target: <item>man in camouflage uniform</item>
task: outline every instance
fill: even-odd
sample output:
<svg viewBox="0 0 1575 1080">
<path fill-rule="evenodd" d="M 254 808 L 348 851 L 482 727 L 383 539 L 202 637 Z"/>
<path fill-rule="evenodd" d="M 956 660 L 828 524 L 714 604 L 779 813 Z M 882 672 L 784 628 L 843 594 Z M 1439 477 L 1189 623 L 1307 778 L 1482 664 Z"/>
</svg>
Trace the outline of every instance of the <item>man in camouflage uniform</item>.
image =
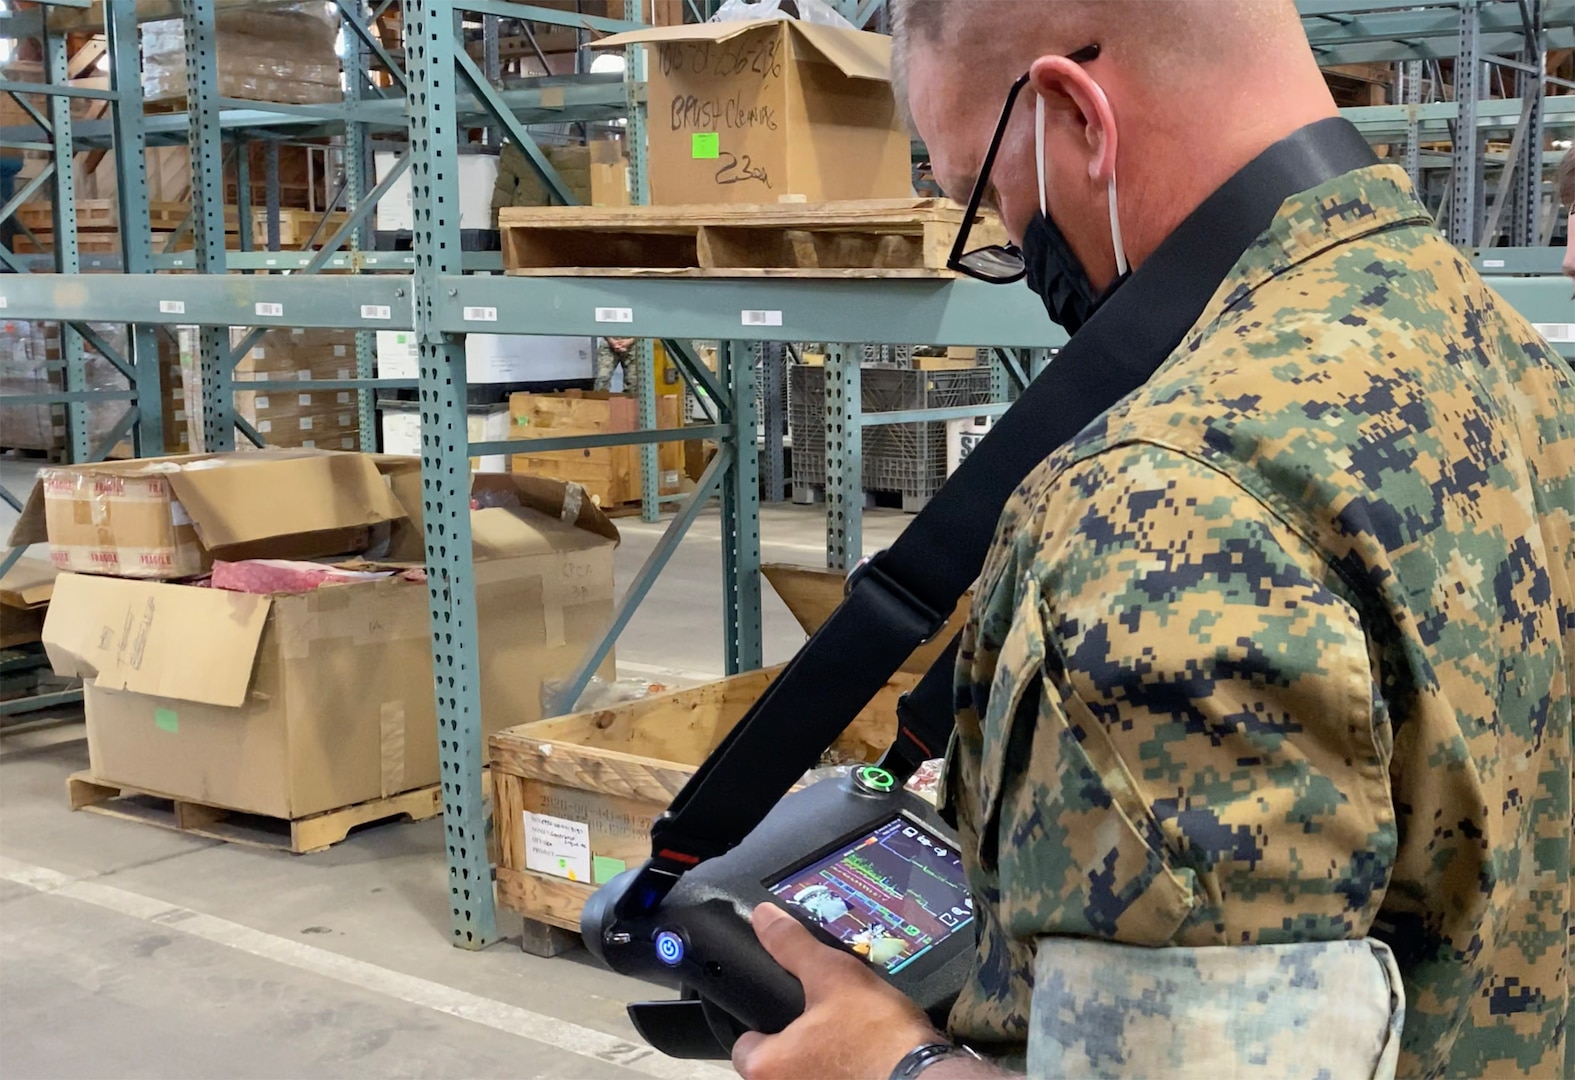
<svg viewBox="0 0 1575 1080">
<path fill-rule="evenodd" d="M 623 373 L 622 393 L 632 395 L 638 393 L 639 370 L 638 355 L 633 338 L 603 338 L 599 341 L 593 385 L 594 389 L 603 391 L 610 390 L 614 370 L 621 368 Z"/>
<path fill-rule="evenodd" d="M 950 1036 L 1035 1076 L 1575 1076 L 1568 1034 L 1571 883 L 1571 697 L 1575 671 L 1575 373 L 1434 229 L 1399 168 L 1372 163 L 1292 195 L 1219 284 L 1204 312 L 1152 378 L 1055 453 L 1020 485 L 1001 518 L 959 654 L 958 727 L 948 780 L 979 920 L 975 970 L 952 1014 Z M 1052 216 L 1096 290 L 1118 282 L 1124 252 L 1144 286 L 1143 262 L 1207 197 L 1268 147 L 1335 113 L 1289 3 L 908 1 L 895 10 L 913 115 L 949 195 L 970 191 L 1010 80 L 1030 74 L 988 180 L 1009 234 L 1023 239 Z M 742 1038 L 734 1061 L 745 1076 L 885 1076 L 919 1044 L 940 1038 L 896 992 L 771 908 L 755 915 L 762 942 L 805 985 L 806 1013 L 778 1036 Z M 998 1075 L 994 1066 L 942 1051 L 923 1071 L 926 1080 Z"/>
</svg>

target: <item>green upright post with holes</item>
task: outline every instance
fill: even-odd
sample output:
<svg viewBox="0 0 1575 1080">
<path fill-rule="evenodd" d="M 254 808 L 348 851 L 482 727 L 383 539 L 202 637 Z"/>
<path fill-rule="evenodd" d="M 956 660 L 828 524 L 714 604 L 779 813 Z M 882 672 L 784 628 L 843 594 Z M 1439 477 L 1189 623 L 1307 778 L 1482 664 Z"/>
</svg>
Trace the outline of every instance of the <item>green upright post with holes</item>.
<svg viewBox="0 0 1575 1080">
<path fill-rule="evenodd" d="M 52 136 L 54 173 L 53 240 L 56 273 L 76 275 L 80 270 L 75 200 L 75 176 L 71 110 L 74 98 L 52 94 L 48 100 Z M 71 393 L 80 393 L 86 390 L 84 345 L 82 335 L 75 326 L 63 321 L 58 328 L 65 390 Z M 66 401 L 67 437 L 66 460 L 73 462 L 86 462 L 90 456 L 88 420 L 92 406 L 90 401 L 79 398 Z M 67 41 L 64 33 L 45 30 L 46 80 L 53 86 L 66 86 L 69 82 Z"/>
<path fill-rule="evenodd" d="M 116 96 L 112 103 L 113 146 L 124 271 L 129 274 L 152 272 L 152 246 L 145 164 L 146 137 L 144 132 L 139 47 L 135 5 L 112 4 L 105 7 L 105 27 L 111 84 Z M 133 445 L 137 456 L 155 456 L 164 452 L 163 424 L 174 419 L 162 417 L 161 379 L 165 376 L 159 365 L 157 329 L 150 324 L 127 324 L 128 357 L 134 366 L 137 416 Z"/>
<path fill-rule="evenodd" d="M 755 352 L 752 342 L 723 341 L 718 350 L 720 373 L 730 396 L 732 463 L 722 487 L 721 512 L 724 612 L 727 635 L 726 673 L 730 675 L 763 667 L 760 567 L 759 458 L 756 434 L 758 421 Z"/>
<path fill-rule="evenodd" d="M 436 328 L 435 308 L 443 276 L 461 273 L 456 101 L 455 94 L 458 25 L 451 0 L 409 0 L 404 10 L 407 56 L 412 57 L 407 91 L 412 181 L 415 325 L 418 342 L 425 547 L 430 600 L 436 701 L 453 944 L 478 950 L 496 939 L 494 894 L 485 836 L 486 822 L 481 788 L 483 755 L 476 595 L 472 562 L 465 350 L 462 335 L 446 335 Z"/>
<path fill-rule="evenodd" d="M 187 75 L 188 136 L 191 158 L 194 246 L 197 273 L 224 274 L 225 267 L 223 154 L 217 81 L 217 40 L 213 0 L 181 0 Z M 228 326 L 201 325 L 197 335 L 204 452 L 234 449 L 235 414 Z"/>
</svg>

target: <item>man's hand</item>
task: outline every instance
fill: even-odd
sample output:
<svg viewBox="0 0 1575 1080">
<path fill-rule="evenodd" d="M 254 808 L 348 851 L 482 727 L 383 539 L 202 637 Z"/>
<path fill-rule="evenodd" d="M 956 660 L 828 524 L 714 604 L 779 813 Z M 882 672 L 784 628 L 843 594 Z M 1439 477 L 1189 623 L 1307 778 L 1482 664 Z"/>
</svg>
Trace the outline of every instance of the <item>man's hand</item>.
<svg viewBox="0 0 1575 1080">
<path fill-rule="evenodd" d="M 944 1041 L 920 1009 L 851 954 L 823 944 L 793 918 L 773 904 L 762 904 L 753 913 L 754 932 L 772 957 L 803 984 L 806 1006 L 802 1016 L 777 1035 L 746 1034 L 737 1041 L 732 1058 L 735 1069 L 747 1080 L 884 1080 L 907 1053 L 925 1042 Z"/>
</svg>

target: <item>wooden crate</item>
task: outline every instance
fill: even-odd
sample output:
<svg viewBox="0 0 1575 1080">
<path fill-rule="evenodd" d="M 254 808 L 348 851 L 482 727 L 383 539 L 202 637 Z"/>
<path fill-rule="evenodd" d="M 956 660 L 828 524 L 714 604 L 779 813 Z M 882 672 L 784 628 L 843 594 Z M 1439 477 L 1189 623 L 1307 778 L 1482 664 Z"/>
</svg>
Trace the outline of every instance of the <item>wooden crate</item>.
<svg viewBox="0 0 1575 1080">
<path fill-rule="evenodd" d="M 494 793 L 494 834 L 497 840 L 497 894 L 501 903 L 539 924 L 578 932 L 581 908 L 603 879 L 650 856 L 649 826 L 782 669 L 774 668 L 615 706 L 527 724 L 495 733 L 489 741 Z M 524 813 L 543 814 L 588 826 L 593 881 L 577 881 L 532 869 L 527 864 Z M 895 738 L 897 698 L 918 682 L 915 673 L 898 673 L 838 740 L 838 748 L 851 759 L 872 760 Z"/>
<path fill-rule="evenodd" d="M 498 211 L 505 267 L 511 275 L 600 276 L 639 275 L 718 277 L 951 277 L 945 263 L 966 210 L 945 199 L 896 199 L 792 204 L 653 207 L 506 207 Z M 1005 242 L 1005 234 L 995 216 L 982 213 L 971 234 L 977 245 Z"/>
<path fill-rule="evenodd" d="M 510 396 L 510 438 L 551 438 L 631 431 L 638 429 L 637 404 L 632 397 L 602 392 L 571 391 L 559 394 L 517 393 Z M 637 446 L 616 446 L 542 453 L 524 452 L 512 456 L 511 471 L 579 483 L 598 506 L 610 509 L 642 499 L 641 448 Z M 679 440 L 658 444 L 658 487 L 661 494 L 677 493 L 683 476 L 683 444 Z M 660 394 L 657 399 L 657 423 L 660 428 L 679 428 L 679 398 Z"/>
<path fill-rule="evenodd" d="M 94 199 L 77 198 L 74 203 L 79 234 L 91 232 L 119 232 L 119 214 L 118 201 L 110 198 Z M 167 231 L 176 229 L 191 211 L 188 203 L 159 201 L 149 203 L 151 228 L 155 230 Z M 26 203 L 17 208 L 15 216 L 19 223 L 35 233 L 53 232 L 53 205 L 47 201 Z M 234 208 L 227 208 L 227 227 L 234 216 Z"/>
<path fill-rule="evenodd" d="M 434 785 L 297 819 L 282 819 L 238 812 L 157 793 L 122 788 L 81 772 L 68 777 L 67 786 L 72 810 L 84 810 L 241 845 L 302 854 L 321 851 L 343 840 L 355 827 L 396 818 L 411 821 L 425 820 L 442 812 L 441 786 Z"/>
<path fill-rule="evenodd" d="M 279 215 L 279 241 L 281 250 L 299 250 L 305 247 L 316 231 L 316 244 L 320 245 L 330 239 L 339 228 L 348 218 L 348 213 L 335 211 L 328 214 L 328 221 L 319 233 L 316 228 L 324 215 L 316 210 L 281 208 Z M 259 248 L 266 247 L 267 231 L 267 218 L 265 209 L 254 209 L 252 229 L 254 245 Z"/>
</svg>

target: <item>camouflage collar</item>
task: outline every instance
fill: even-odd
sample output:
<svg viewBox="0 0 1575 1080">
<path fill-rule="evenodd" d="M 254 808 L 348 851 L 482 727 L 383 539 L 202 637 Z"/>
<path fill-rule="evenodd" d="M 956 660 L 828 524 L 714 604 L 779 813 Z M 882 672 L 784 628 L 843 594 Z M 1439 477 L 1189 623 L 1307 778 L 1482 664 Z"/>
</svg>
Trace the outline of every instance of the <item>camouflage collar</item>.
<svg viewBox="0 0 1575 1080">
<path fill-rule="evenodd" d="M 1379 164 L 1353 170 L 1286 199 L 1269 228 L 1250 244 L 1221 285 L 1189 340 L 1202 333 L 1219 316 L 1269 280 L 1332 248 L 1391 227 L 1434 224 L 1431 215 L 1416 201 L 1407 174 L 1398 166 Z"/>
</svg>

